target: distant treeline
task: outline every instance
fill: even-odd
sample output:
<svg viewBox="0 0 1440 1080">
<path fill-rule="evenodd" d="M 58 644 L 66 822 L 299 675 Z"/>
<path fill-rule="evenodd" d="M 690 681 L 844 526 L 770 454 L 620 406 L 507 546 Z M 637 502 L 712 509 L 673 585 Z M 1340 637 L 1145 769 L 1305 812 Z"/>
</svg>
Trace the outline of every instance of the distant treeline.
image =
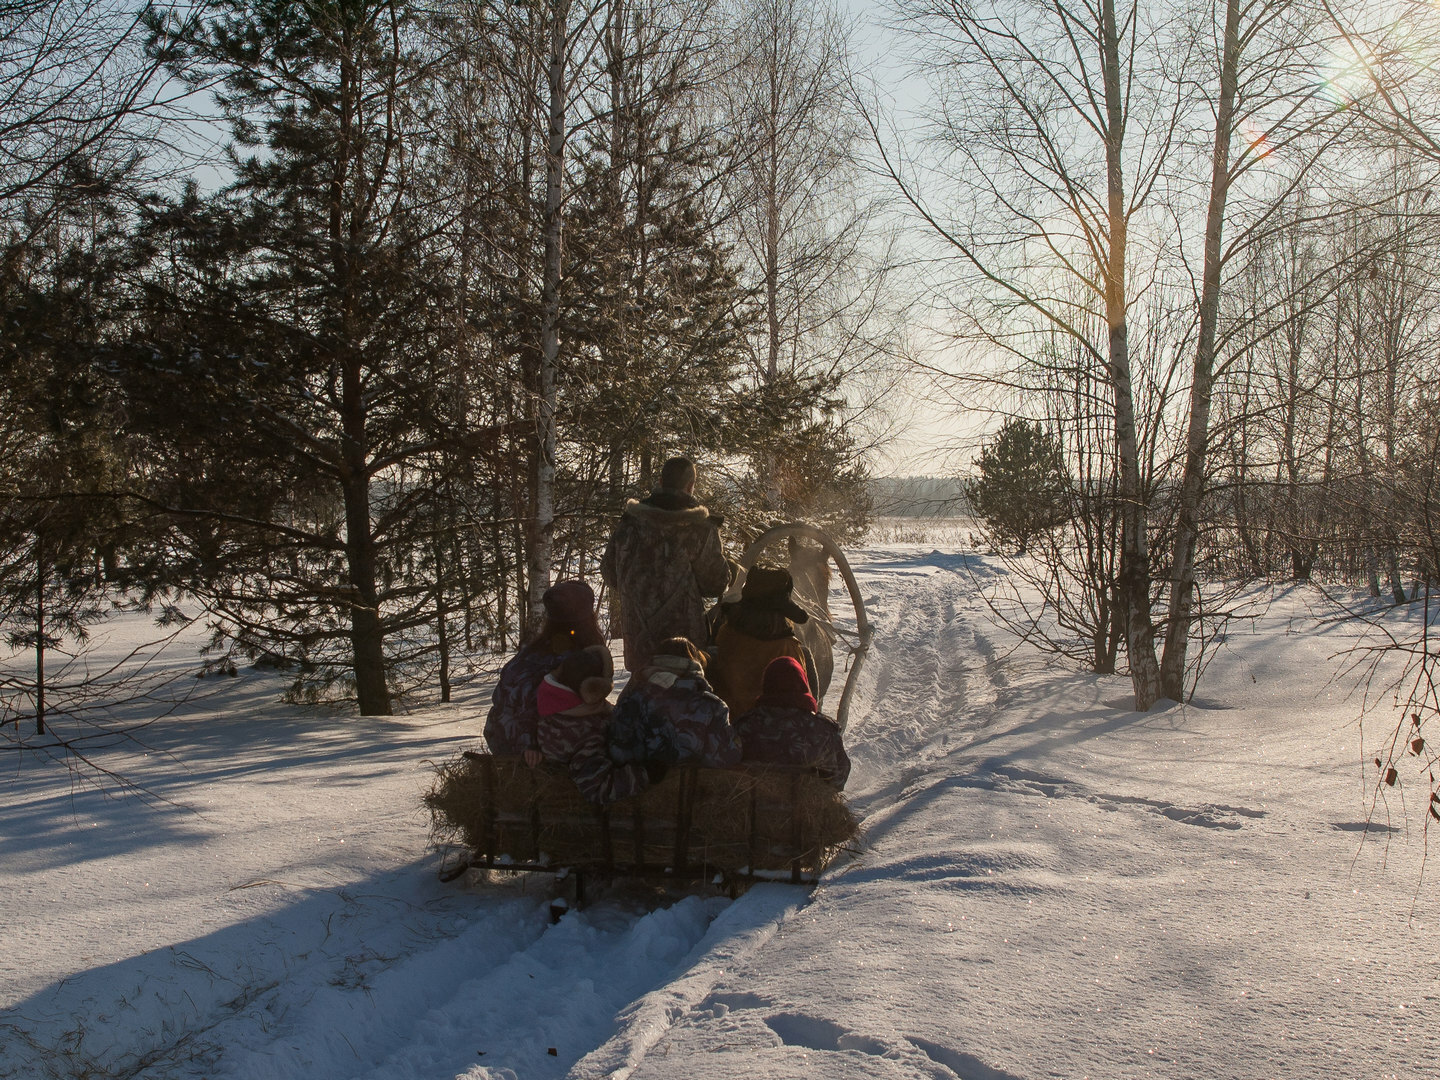
<svg viewBox="0 0 1440 1080">
<path fill-rule="evenodd" d="M 965 495 L 963 479 L 954 477 L 876 477 L 868 482 L 874 516 L 880 517 L 935 518 L 957 518 L 971 515 L 971 507 Z"/>
</svg>

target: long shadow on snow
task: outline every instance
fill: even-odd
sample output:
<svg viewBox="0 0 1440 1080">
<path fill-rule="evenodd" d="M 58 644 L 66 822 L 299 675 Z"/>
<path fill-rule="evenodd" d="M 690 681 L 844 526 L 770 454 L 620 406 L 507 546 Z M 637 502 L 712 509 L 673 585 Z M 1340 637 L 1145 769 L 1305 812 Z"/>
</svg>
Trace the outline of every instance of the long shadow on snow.
<svg viewBox="0 0 1440 1080">
<path fill-rule="evenodd" d="M 829 880 L 832 887 L 863 885 L 880 881 L 905 883 L 959 891 L 980 890 L 1017 895 L 1033 895 L 1044 891 L 1041 887 L 1031 884 L 1019 884 L 1002 876 L 1010 871 L 1034 869 L 1038 864 L 1033 860 L 1015 858 L 1013 854 L 1004 857 L 994 854 L 944 853 L 933 855 L 916 855 L 879 866 L 851 865 L 838 870 Z"/>
<path fill-rule="evenodd" d="M 1092 791 L 1074 780 L 1039 773 L 1019 762 L 1029 763 L 1057 749 L 1070 747 L 1138 725 L 1174 726 L 1182 721 L 1182 707 L 1169 704 L 1146 713 L 1127 711 L 1118 713 L 1098 699 L 1101 687 L 1097 676 L 1090 709 L 1062 714 L 1052 711 L 1012 728 L 981 731 L 974 740 L 945 756 L 943 764 L 931 763 L 905 771 L 896 782 L 872 794 L 864 803 L 866 843 L 872 846 L 880 842 L 910 814 L 923 810 L 948 793 L 962 788 L 1033 793 L 1047 797 L 1077 797 L 1110 810 L 1128 806 L 1150 811 L 1177 823 L 1230 830 L 1243 827 L 1237 819 L 1266 817 L 1266 812 L 1222 803 L 1187 808 L 1162 800 Z M 1017 739 L 1022 744 L 1009 752 L 980 756 L 975 752 L 1003 739 Z M 1025 692 L 1036 699 L 1046 696 L 1046 689 L 1031 687 Z M 1026 736 L 1045 736 L 1026 743 Z M 876 822 L 877 811 L 884 818 Z"/>
<path fill-rule="evenodd" d="M 213 1074 L 231 1050 L 247 1053 L 272 1047 L 282 1060 L 293 1056 L 290 1036 L 348 1048 L 330 1056 L 351 1061 L 333 1080 L 362 1073 L 393 1049 L 396 1036 L 470 980 L 540 937 L 548 925 L 545 900 L 537 894 L 483 896 L 439 885 L 430 860 L 418 861 L 338 888 L 309 890 L 293 902 L 197 938 L 64 977 L 0 1013 L 0 1080 L 35 1080 L 89 1076 L 199 1077 Z M 455 1062 L 459 1072 L 474 1059 L 467 1043 L 467 1058 Z M 331 1077 L 333 1069 L 306 1074 L 313 1080 Z M 383 980 L 393 968 L 401 973 L 388 987 Z M 321 1046 L 308 1051 L 324 1062 Z"/>
<path fill-rule="evenodd" d="M 973 787 L 973 777 L 987 773 L 1022 756 L 1027 759 L 1051 749 L 1076 745 L 1152 719 L 1149 714 L 1116 711 L 1102 702 L 1100 677 L 1093 677 L 1089 708 L 1046 712 L 1016 727 L 995 727 L 990 723 L 970 729 L 975 738 L 958 746 L 940 759 L 903 770 L 895 781 L 870 793 L 857 807 L 866 821 L 867 843 L 883 838 L 886 826 L 869 824 L 874 811 L 922 798 L 932 801 L 940 792 L 927 796 L 926 789 L 937 786 L 945 791 L 959 783 Z M 1028 699 L 1039 700 L 1056 697 L 1062 689 L 1073 692 L 1074 675 L 1022 688 L 1012 698 L 1006 708 L 1022 708 Z M 976 755 L 976 751 L 1002 739 L 1015 739 L 1023 742 L 1014 752 L 986 757 Z M 1032 742 L 1024 742 L 1027 736 L 1045 736 Z"/>
<path fill-rule="evenodd" d="M 978 580 L 1002 576 L 991 560 L 972 553 L 950 553 L 933 550 L 927 554 L 908 558 L 889 558 L 856 562 L 853 567 L 857 574 L 876 572 L 894 573 L 926 568 L 931 568 L 960 573 L 966 573 Z"/>
<path fill-rule="evenodd" d="M 1020 762 L 1030 763 L 1057 749 L 1069 748 L 1137 726 L 1150 725 L 1172 727 L 1182 721 L 1178 706 L 1170 704 L 1148 712 L 1118 711 L 1104 701 L 1107 677 L 1091 676 L 1089 707 L 1045 711 L 1031 720 L 1013 727 L 986 727 L 975 730 L 975 738 L 936 761 L 902 771 L 896 781 L 871 793 L 859 806 L 864 820 L 867 847 L 879 843 L 912 812 L 922 810 L 955 789 L 996 786 L 993 777 L 1016 773 Z M 1017 688 L 1007 707 L 1020 709 L 1074 690 L 1074 675 Z M 1015 742 L 1015 749 L 987 755 L 982 751 L 1003 740 Z M 1105 800 L 1149 805 L 1149 800 L 1096 796 Z M 1256 811 L 1223 807 L 1243 816 L 1260 816 Z M 1188 813 L 1177 807 L 1180 816 L 1165 814 L 1175 820 L 1185 820 Z M 1052 781 L 1056 786 L 1068 783 L 1062 779 Z M 883 812 L 883 821 L 874 819 Z"/>
<path fill-rule="evenodd" d="M 303 712 L 298 715 L 171 720 L 151 730 L 142 749 L 133 745 L 112 747 L 112 756 L 96 758 L 131 782 L 174 805 L 157 805 L 140 817 L 127 794 L 117 799 L 107 792 L 76 786 L 69 773 L 51 763 L 30 761 L 26 770 L 13 772 L 8 795 L 29 787 L 35 793 L 1 800 L 0 858 L 52 852 L 52 866 L 80 863 L 76 849 L 107 857 L 171 843 L 180 838 L 197 843 L 210 833 L 205 816 L 186 805 L 202 789 L 207 799 L 223 798 L 226 782 L 263 778 L 264 783 L 287 785 L 310 781 L 314 771 L 323 772 L 327 788 L 360 789 L 376 775 L 392 772 L 397 753 L 417 762 L 442 759 L 464 745 L 479 741 L 479 721 L 470 732 L 448 724 L 424 728 L 402 718 L 353 718 Z M 104 850 L 88 842 L 78 848 L 68 843 L 78 829 L 105 827 Z M 424 780 L 417 771 L 417 799 Z"/>
</svg>

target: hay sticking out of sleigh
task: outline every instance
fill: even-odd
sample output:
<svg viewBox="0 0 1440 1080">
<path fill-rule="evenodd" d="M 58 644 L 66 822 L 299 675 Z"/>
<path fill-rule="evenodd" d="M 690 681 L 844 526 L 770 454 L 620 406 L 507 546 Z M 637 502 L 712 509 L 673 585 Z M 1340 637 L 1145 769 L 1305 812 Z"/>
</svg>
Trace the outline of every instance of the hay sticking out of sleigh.
<svg viewBox="0 0 1440 1080">
<path fill-rule="evenodd" d="M 583 798 L 562 769 L 548 764 L 529 769 L 520 758 L 468 753 L 437 768 L 436 781 L 424 801 L 432 816 L 432 835 L 440 841 L 459 841 L 473 851 L 472 866 L 570 866 L 633 874 L 767 876 L 782 870 L 794 880 L 813 879 L 857 836 L 858 822 L 838 792 L 807 769 L 752 764 L 732 769 L 677 768 L 642 794 L 600 809 Z"/>
</svg>

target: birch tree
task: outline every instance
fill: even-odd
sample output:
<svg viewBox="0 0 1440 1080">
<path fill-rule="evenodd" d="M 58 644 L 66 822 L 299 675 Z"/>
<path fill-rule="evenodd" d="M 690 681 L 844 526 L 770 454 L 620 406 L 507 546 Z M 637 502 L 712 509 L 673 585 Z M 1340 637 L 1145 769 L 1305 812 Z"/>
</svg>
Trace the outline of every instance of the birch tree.
<svg viewBox="0 0 1440 1080">
<path fill-rule="evenodd" d="M 722 179 L 742 281 L 761 314 L 746 337 L 751 380 L 763 411 L 791 416 L 746 455 L 750 470 L 732 480 L 748 493 L 760 522 L 775 516 L 816 520 L 843 531 L 858 508 L 863 449 L 885 427 L 881 404 L 906 343 L 902 327 L 912 307 L 900 298 L 898 241 L 885 222 L 862 165 L 865 131 L 851 104 L 855 29 L 837 6 L 786 0 L 746 0 L 736 5 L 728 71 L 722 87 L 732 163 Z"/>
<path fill-rule="evenodd" d="M 542 273 L 540 343 L 535 381 L 534 511 L 529 544 L 529 606 L 532 621 L 543 617 L 543 595 L 550 583 L 555 508 L 556 402 L 557 371 L 560 343 L 561 279 L 565 166 L 571 37 L 569 0 L 550 0 L 545 11 L 548 22 L 548 54 L 546 68 L 545 198 L 542 231 L 544 252 Z"/>
<path fill-rule="evenodd" d="M 962 317 L 989 349 L 1023 356 L 1028 338 L 1044 327 L 1066 332 L 1106 377 L 1118 474 L 1124 638 L 1136 708 L 1148 709 L 1162 694 L 1151 602 L 1150 515 L 1143 480 L 1128 319 L 1138 292 L 1133 269 L 1153 256 L 1157 235 L 1145 229 L 1174 139 L 1183 96 L 1163 74 L 1173 39 L 1163 18 L 1152 5 L 1096 0 L 1076 5 L 1039 0 L 981 4 L 963 0 L 907 0 L 899 7 L 941 104 L 932 119 L 943 195 L 931 195 L 913 172 L 887 154 L 892 178 L 937 239 L 956 256 L 960 269 L 952 288 L 975 291 Z M 1096 341 L 1083 331 L 1089 311 L 1103 315 L 1104 338 Z M 1069 287 L 1078 287 L 1080 300 L 1069 299 Z"/>
<path fill-rule="evenodd" d="M 1182 470 L 1177 490 L 1177 518 L 1170 560 L 1170 586 L 1160 675 L 1163 696 L 1183 701 L 1197 581 L 1196 557 L 1209 461 L 1210 417 L 1217 374 L 1224 368 L 1226 337 L 1220 325 L 1222 291 L 1228 285 L 1227 264 L 1270 228 L 1291 193 L 1310 181 L 1311 166 L 1348 125 L 1332 122 L 1337 112 L 1309 74 L 1318 56 L 1313 17 L 1291 0 L 1222 0 L 1213 12 L 1203 8 L 1198 40 L 1204 42 L 1212 25 L 1219 39 L 1215 53 L 1201 48 L 1202 64 L 1212 65 L 1213 80 L 1203 98 L 1214 114 L 1196 313 L 1197 322 Z M 1283 176 L 1260 180 L 1261 191 L 1244 191 L 1245 181 L 1277 152 L 1291 157 Z M 1227 225 L 1233 214 L 1233 194 L 1249 196 L 1248 217 L 1227 244 Z M 1235 328 L 1243 338 L 1246 326 Z"/>
</svg>

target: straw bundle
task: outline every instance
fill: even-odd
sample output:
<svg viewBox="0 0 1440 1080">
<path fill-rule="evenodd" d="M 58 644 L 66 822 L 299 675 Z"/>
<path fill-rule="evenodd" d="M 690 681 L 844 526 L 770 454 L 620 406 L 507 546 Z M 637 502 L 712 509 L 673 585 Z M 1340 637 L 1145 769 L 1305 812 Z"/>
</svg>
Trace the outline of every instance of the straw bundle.
<svg viewBox="0 0 1440 1080">
<path fill-rule="evenodd" d="M 751 765 L 725 770 L 688 767 L 671 770 L 664 781 L 633 798 L 600 809 L 582 798 L 561 767 L 546 765 L 531 770 L 520 759 L 468 753 L 439 767 L 434 785 L 425 797 L 436 839 L 460 840 L 480 859 L 496 864 L 573 865 L 635 873 L 786 872 L 813 878 L 858 832 L 858 823 L 839 793 L 806 769 Z"/>
</svg>

